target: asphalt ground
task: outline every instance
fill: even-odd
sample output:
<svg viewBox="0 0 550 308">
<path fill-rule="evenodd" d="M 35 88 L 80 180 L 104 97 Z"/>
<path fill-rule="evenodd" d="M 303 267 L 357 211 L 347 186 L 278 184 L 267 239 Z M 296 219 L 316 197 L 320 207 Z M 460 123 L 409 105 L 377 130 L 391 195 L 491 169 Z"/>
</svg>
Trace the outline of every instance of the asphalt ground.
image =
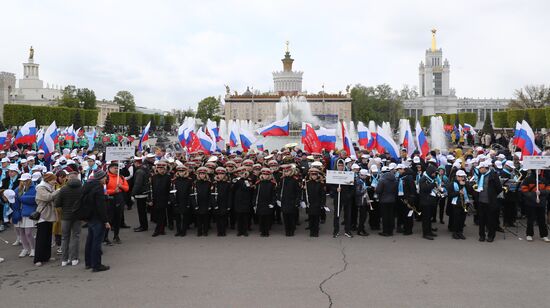
<svg viewBox="0 0 550 308">
<path fill-rule="evenodd" d="M 321 228 L 321 237 L 310 238 L 302 215 L 302 225 L 298 227 L 295 237 L 285 237 L 283 226 L 275 225 L 269 238 L 260 237 L 255 225 L 249 237 L 237 237 L 234 230 L 230 230 L 227 237 L 216 237 L 214 231 L 207 237 L 197 237 L 194 230 L 189 230 L 187 237 L 174 237 L 174 231 L 168 231 L 167 235 L 153 238 L 151 232 L 135 233 L 130 229 L 121 229 L 122 244 L 104 247 L 103 263 L 112 266 L 110 271 L 95 273 L 84 269 L 83 262 L 76 266 L 60 267 L 60 259 L 40 267 L 33 266 L 31 257 L 17 258 L 20 247 L 10 246 L 15 238 L 13 229 L 0 233 L 10 244 L 0 244 L 0 256 L 7 260 L 0 264 L 0 307 L 331 307 L 446 307 L 550 307 L 550 244 L 543 243 L 536 235 L 534 243 L 525 241 L 525 226 L 510 229 L 506 234 L 498 233 L 494 243 L 477 242 L 477 229 L 469 216 L 465 230 L 466 240 L 454 240 L 444 226 L 437 223 L 439 236 L 432 242 L 421 238 L 420 223 L 415 222 L 414 234 L 410 236 L 396 235 L 390 238 L 382 237 L 373 231 L 369 237 L 332 238 L 332 225 L 329 218 Z M 137 226 L 137 214 L 135 208 L 125 213 L 127 221 L 131 226 Z M 86 230 L 81 235 L 81 255 L 83 255 Z"/>
</svg>

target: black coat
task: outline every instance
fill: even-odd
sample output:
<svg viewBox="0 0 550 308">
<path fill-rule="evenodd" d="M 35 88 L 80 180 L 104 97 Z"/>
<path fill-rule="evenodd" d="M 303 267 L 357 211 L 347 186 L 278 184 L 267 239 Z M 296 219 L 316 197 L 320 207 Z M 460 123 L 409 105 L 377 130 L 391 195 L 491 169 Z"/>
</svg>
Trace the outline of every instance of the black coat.
<svg viewBox="0 0 550 308">
<path fill-rule="evenodd" d="M 226 215 L 231 208 L 231 183 L 226 181 L 221 181 L 214 184 L 215 190 L 216 195 L 215 196 L 214 208 L 215 214 L 220 215 Z"/>
<path fill-rule="evenodd" d="M 490 206 L 491 205 L 497 206 L 497 197 L 502 191 L 503 190 L 501 182 L 497 172 L 493 171 L 491 171 L 489 175 L 485 177 L 484 181 L 488 181 L 487 184 L 488 190 L 487 190 L 489 202 Z M 479 199 L 479 195 L 477 193 L 478 197 Z"/>
<path fill-rule="evenodd" d="M 175 207 L 178 213 L 183 214 L 188 213 L 192 209 L 193 205 L 191 202 L 191 198 L 195 196 L 191 196 L 192 192 L 193 184 L 193 179 L 188 177 L 185 178 L 179 177 L 175 179 L 176 198 L 175 199 L 176 203 Z"/>
<path fill-rule="evenodd" d="M 395 203 L 397 199 L 398 193 L 398 182 L 396 178 L 394 173 L 389 172 L 382 175 L 376 188 L 376 192 L 380 203 Z"/>
<path fill-rule="evenodd" d="M 171 183 L 171 178 L 169 174 L 160 175 L 162 174 L 157 174 L 152 177 L 151 181 L 153 202 L 153 207 L 156 209 L 165 209 L 168 205 L 170 197 Z"/>
<path fill-rule="evenodd" d="M 257 185 L 255 196 L 256 212 L 259 215 L 273 215 L 273 209 L 276 204 L 276 185 L 274 181 L 268 180 L 261 180 Z"/>
<path fill-rule="evenodd" d="M 135 171 L 134 177 L 134 184 L 132 190 L 132 196 L 141 195 L 146 194 L 150 189 L 150 181 L 149 183 L 150 175 L 150 169 L 147 164 L 144 164 L 144 165 Z"/>
<path fill-rule="evenodd" d="M 15 190 L 19 185 L 19 176 L 16 176 L 16 180 L 13 183 L 11 188 L 10 185 L 10 178 L 6 170 L 6 177 L 3 179 L 2 184 L 2 189 L 8 189 Z"/>
<path fill-rule="evenodd" d="M 306 202 L 307 209 L 308 215 L 320 215 L 326 205 L 326 191 L 325 184 L 321 182 L 315 181 L 307 181 L 304 188 L 304 202 Z"/>
<path fill-rule="evenodd" d="M 207 214 L 211 206 L 211 199 L 212 185 L 210 181 L 200 180 L 195 181 L 195 190 L 196 196 L 194 196 L 196 201 L 195 207 L 195 211 L 199 214 Z"/>
<path fill-rule="evenodd" d="M 422 176 L 420 180 L 419 181 L 419 205 L 421 206 L 425 206 L 436 205 L 438 200 L 438 198 L 437 197 L 432 195 L 432 191 L 437 187 L 435 180 L 434 181 L 430 181 L 427 176 Z"/>
<path fill-rule="evenodd" d="M 299 183 L 297 179 L 293 177 L 283 177 L 281 181 L 281 189 L 279 199 L 281 202 L 281 209 L 283 213 L 288 214 L 295 213 L 299 204 L 301 193 Z"/>
<path fill-rule="evenodd" d="M 91 209 L 90 217 L 86 221 L 94 222 L 98 221 L 102 223 L 107 223 L 108 219 L 106 211 L 106 198 L 105 198 L 103 185 L 101 185 L 98 180 L 94 180 L 86 182 L 82 189 L 81 204 L 87 204 L 85 205 L 80 205 Z"/>
<path fill-rule="evenodd" d="M 254 189 L 251 182 L 248 179 L 240 178 L 233 184 L 233 208 L 236 213 L 249 213 L 251 210 L 253 198 Z"/>
</svg>

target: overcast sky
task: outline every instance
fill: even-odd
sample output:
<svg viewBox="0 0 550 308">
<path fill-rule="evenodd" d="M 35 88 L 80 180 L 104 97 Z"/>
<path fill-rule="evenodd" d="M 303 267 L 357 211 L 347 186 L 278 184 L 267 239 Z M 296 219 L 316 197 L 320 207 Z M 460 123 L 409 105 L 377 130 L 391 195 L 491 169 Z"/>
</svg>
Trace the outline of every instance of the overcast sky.
<svg viewBox="0 0 550 308">
<path fill-rule="evenodd" d="M 304 71 L 303 89 L 317 93 L 323 83 L 327 92 L 343 91 L 347 84 L 373 85 L 386 83 L 395 88 L 418 84 L 418 66 L 430 44 L 432 27 L 437 29 L 437 42 L 451 66 L 451 86 L 459 97 L 512 97 L 513 90 L 528 84 L 550 84 L 550 28 L 547 18 L 550 7 L 550 1 L 287 1 L 118 1 L 42 1 L 6 1 L 2 3 L 2 42 L 0 46 L 0 71 L 15 72 L 18 79 L 22 77 L 22 63 L 27 60 L 30 44 L 35 48 L 35 62 L 40 64 L 40 77 L 46 82 L 94 89 L 99 99 L 112 99 L 118 90 L 129 90 L 134 94 L 138 105 L 166 110 L 193 107 L 204 97 L 224 95 L 225 84 L 242 93 L 248 85 L 263 92 L 273 88 L 271 72 L 282 69 L 281 59 L 284 52 L 284 41 L 289 40 L 295 69 Z"/>
</svg>

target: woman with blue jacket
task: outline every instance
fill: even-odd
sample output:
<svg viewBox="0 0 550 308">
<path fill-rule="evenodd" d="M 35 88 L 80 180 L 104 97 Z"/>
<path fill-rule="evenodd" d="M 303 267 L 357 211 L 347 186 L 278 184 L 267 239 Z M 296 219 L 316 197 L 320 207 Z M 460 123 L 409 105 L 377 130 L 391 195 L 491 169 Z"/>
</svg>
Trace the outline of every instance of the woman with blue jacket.
<svg viewBox="0 0 550 308">
<path fill-rule="evenodd" d="M 19 185 L 15 190 L 15 202 L 13 206 L 14 215 L 12 218 L 14 224 L 19 228 L 19 232 L 23 248 L 18 257 L 24 257 L 28 255 L 34 258 L 35 250 L 35 242 L 33 237 L 33 233 L 35 226 L 35 222 L 28 217 L 37 209 L 37 204 L 35 200 L 36 194 L 35 186 L 32 181 L 30 173 L 21 174 Z"/>
</svg>

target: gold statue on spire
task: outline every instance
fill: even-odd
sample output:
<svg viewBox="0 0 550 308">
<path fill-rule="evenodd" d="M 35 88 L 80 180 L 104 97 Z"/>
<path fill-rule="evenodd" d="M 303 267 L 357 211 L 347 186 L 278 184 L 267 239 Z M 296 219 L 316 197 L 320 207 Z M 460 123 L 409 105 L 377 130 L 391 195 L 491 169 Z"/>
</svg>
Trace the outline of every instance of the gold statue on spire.
<svg viewBox="0 0 550 308">
<path fill-rule="evenodd" d="M 438 31 L 434 28 L 431 30 L 432 34 L 431 47 L 431 51 L 434 52 L 436 51 L 436 31 Z"/>
<path fill-rule="evenodd" d="M 288 39 L 285 43 L 285 53 L 289 53 L 289 42 Z"/>
</svg>

